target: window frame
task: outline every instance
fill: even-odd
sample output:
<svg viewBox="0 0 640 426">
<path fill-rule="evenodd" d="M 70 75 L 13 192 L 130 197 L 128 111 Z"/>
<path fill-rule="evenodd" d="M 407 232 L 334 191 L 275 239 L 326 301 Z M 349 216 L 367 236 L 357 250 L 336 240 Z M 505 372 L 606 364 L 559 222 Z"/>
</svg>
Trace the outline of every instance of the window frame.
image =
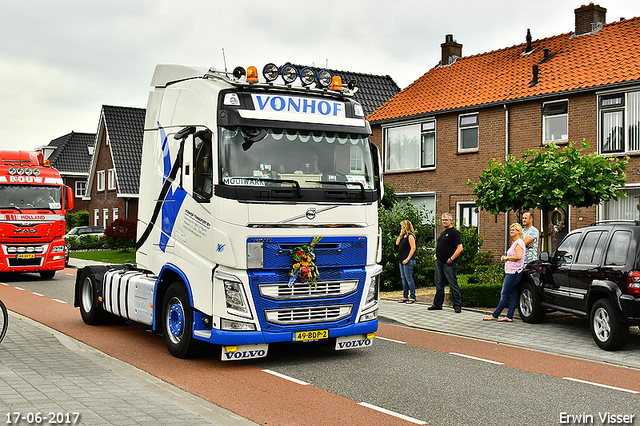
<svg viewBox="0 0 640 426">
<path fill-rule="evenodd" d="M 479 112 L 460 114 L 458 117 L 458 152 L 477 152 L 479 149 Z M 471 130 L 475 128 L 475 147 L 463 147 L 464 134 L 466 130 Z M 470 117 L 475 117 L 474 123 L 467 123 L 463 124 L 463 120 Z"/>
<path fill-rule="evenodd" d="M 107 189 L 110 190 L 115 190 L 116 188 L 116 181 L 115 170 L 116 169 L 112 168 L 107 170 Z"/>
<path fill-rule="evenodd" d="M 640 153 L 640 129 L 635 123 L 640 122 L 640 88 L 635 87 L 626 91 L 599 93 L 597 98 L 598 112 L 598 153 L 602 154 L 619 155 L 635 154 Z M 607 141 L 607 136 L 616 136 L 621 140 L 616 144 L 606 144 L 610 147 L 606 148 L 605 141 Z M 606 119 L 607 116 L 615 118 L 611 120 Z M 616 135 L 616 126 L 619 129 Z M 605 128 L 605 123 L 610 124 Z M 619 102 L 611 102 L 617 100 Z"/>
<path fill-rule="evenodd" d="M 436 168 L 437 160 L 436 140 L 437 132 L 437 121 L 434 117 L 417 121 L 408 122 L 400 124 L 387 126 L 383 128 L 384 166 L 386 172 L 399 172 L 421 170 L 432 170 Z M 418 132 L 414 135 L 418 138 L 416 145 L 417 149 L 414 156 L 419 159 L 418 163 L 415 167 L 393 168 L 389 168 L 390 164 L 390 153 L 392 146 L 390 143 L 389 130 L 398 130 L 404 128 L 410 128 L 415 126 Z M 424 137 L 431 136 L 432 149 L 433 155 L 433 160 L 429 165 L 424 161 L 427 141 Z M 409 134 L 409 132 L 404 131 L 403 134 Z"/>
<path fill-rule="evenodd" d="M 96 190 L 97 192 L 101 192 L 105 190 L 105 170 L 101 170 L 96 172 Z"/>
<path fill-rule="evenodd" d="M 465 224 L 467 226 L 474 226 L 477 230 L 479 227 L 479 212 L 474 212 L 477 207 L 476 203 L 471 201 L 465 201 L 461 202 L 456 202 L 456 224 L 460 226 L 463 225 L 463 219 L 464 213 L 463 215 L 464 210 L 470 209 L 471 215 L 471 223 L 475 218 L 475 223 Z"/>
<path fill-rule="evenodd" d="M 100 218 L 99 209 L 94 209 L 94 226 L 100 226 L 99 223 Z"/>
<path fill-rule="evenodd" d="M 102 227 L 106 229 L 108 225 L 109 214 L 109 210 L 108 208 L 104 208 L 103 210 L 103 214 L 102 223 L 103 221 Z"/>
<path fill-rule="evenodd" d="M 541 112 L 542 118 L 542 140 L 543 144 L 548 144 L 552 142 L 557 143 L 567 143 L 569 139 L 568 132 L 569 134 L 569 124 L 568 120 L 569 116 L 568 106 L 569 102 L 567 98 L 562 100 L 556 100 L 543 103 Z M 563 137 L 552 139 L 547 139 L 547 130 L 549 125 L 546 123 L 552 119 L 559 119 L 557 118 L 563 119 L 566 127 L 566 134 L 562 135 Z M 545 111 L 545 107 L 551 109 L 555 105 L 562 105 L 562 108 L 558 108 L 561 112 L 552 111 Z"/>
<path fill-rule="evenodd" d="M 75 198 L 83 198 L 86 194 L 87 181 L 76 181 L 75 183 L 74 190 L 74 194 Z"/>
</svg>

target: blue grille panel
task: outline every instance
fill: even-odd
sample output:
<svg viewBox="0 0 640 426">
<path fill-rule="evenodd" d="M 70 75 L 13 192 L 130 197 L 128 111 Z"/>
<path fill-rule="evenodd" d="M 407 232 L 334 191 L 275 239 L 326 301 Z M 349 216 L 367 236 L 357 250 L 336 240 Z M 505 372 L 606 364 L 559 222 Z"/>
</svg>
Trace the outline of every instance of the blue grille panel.
<svg viewBox="0 0 640 426">
<path fill-rule="evenodd" d="M 310 243 L 312 238 L 275 238 L 271 241 L 264 243 L 264 268 L 249 270 L 248 274 L 251 288 L 259 320 L 264 332 L 291 332 L 316 329 L 327 327 L 343 327 L 355 323 L 366 277 L 366 237 L 341 238 L 337 237 L 326 237 L 314 249 L 320 276 L 319 281 L 339 281 L 358 280 L 358 290 L 354 293 L 342 297 L 286 300 L 272 300 L 261 297 L 258 285 L 265 284 L 288 283 L 292 260 L 290 251 L 296 247 Z M 272 310 L 337 305 L 353 305 L 350 315 L 342 320 L 329 322 L 305 324 L 285 325 L 270 323 L 265 319 L 265 311 Z"/>
<path fill-rule="evenodd" d="M 367 245 L 366 237 L 326 237 L 315 247 L 314 252 L 316 255 L 316 264 L 319 268 L 328 267 L 356 267 L 366 265 Z M 275 238 L 272 240 L 264 243 L 263 255 L 264 257 L 264 269 L 289 269 L 291 266 L 291 251 L 296 247 L 311 244 L 311 238 Z"/>
</svg>

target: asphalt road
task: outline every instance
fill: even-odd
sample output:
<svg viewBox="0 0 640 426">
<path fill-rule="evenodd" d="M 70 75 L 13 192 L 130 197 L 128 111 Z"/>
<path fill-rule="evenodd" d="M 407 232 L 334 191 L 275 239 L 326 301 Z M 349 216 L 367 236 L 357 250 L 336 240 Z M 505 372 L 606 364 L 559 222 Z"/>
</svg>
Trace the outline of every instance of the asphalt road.
<svg viewBox="0 0 640 426">
<path fill-rule="evenodd" d="M 336 351 L 328 344 L 291 344 L 271 345 L 267 358 L 245 363 L 221 363 L 218 348 L 196 361 L 179 360 L 168 356 L 161 337 L 134 325 L 91 327 L 81 324 L 79 310 L 67 307 L 56 317 L 51 317 L 61 304 L 50 299 L 73 303 L 74 270 L 64 270 L 52 280 L 42 280 L 35 274 L 0 276 L 0 281 L 45 296 L 37 298 L 23 292 L 7 304 L 11 310 L 25 310 L 35 319 L 61 325 L 69 335 L 242 416 L 263 424 L 403 424 L 422 422 L 431 425 L 498 425 L 519 424 L 546 425 L 561 424 L 572 415 L 588 415 L 594 420 L 583 424 L 608 424 L 600 419 L 608 413 L 632 416 L 640 423 L 639 395 L 624 390 L 640 391 L 640 371 L 503 346 L 471 339 L 383 324 L 372 349 Z M 571 380 L 564 377 L 609 384 L 609 388 Z M 380 417 L 379 409 L 389 411 Z M 29 306 L 21 307 L 21 299 Z M 43 306 L 37 308 L 32 300 Z"/>
</svg>

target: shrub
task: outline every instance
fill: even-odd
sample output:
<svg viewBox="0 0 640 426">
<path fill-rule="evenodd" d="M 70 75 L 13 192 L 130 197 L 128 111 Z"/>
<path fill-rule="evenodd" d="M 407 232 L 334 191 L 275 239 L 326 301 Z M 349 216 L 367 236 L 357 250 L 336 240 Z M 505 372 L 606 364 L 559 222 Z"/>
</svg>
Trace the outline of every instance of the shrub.
<svg viewBox="0 0 640 426">
<path fill-rule="evenodd" d="M 79 237 L 73 236 L 67 238 L 66 243 L 69 247 L 70 250 L 94 250 L 103 249 L 107 248 L 106 240 L 105 236 L 102 236 L 85 234 Z"/>
<path fill-rule="evenodd" d="M 86 210 L 80 210 L 76 212 L 67 213 L 65 217 L 66 223 L 66 230 L 68 231 L 73 228 L 79 226 L 88 226 L 89 222 L 89 212 Z"/>
<path fill-rule="evenodd" d="M 130 248 L 135 247 L 136 228 L 137 222 L 131 219 L 117 219 L 108 225 L 105 231 L 107 245 L 111 248 L 124 250 Z"/>
<path fill-rule="evenodd" d="M 502 283 L 498 284 L 486 284 L 466 282 L 459 280 L 459 284 L 462 296 L 464 306 L 471 307 L 495 307 L 499 303 L 502 286 Z"/>
</svg>

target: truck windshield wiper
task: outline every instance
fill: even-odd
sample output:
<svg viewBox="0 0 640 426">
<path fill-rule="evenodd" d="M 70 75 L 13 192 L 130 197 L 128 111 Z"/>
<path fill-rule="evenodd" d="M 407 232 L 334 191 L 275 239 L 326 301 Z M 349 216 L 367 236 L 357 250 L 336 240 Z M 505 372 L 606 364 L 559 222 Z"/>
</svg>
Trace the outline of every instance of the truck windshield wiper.
<svg viewBox="0 0 640 426">
<path fill-rule="evenodd" d="M 0 207 L 0 209 L 15 209 L 22 213 L 22 211 L 18 206 L 14 205 L 9 205 L 11 206 L 4 206 Z"/>
<path fill-rule="evenodd" d="M 346 181 L 305 181 L 311 183 L 327 184 L 340 185 L 342 186 L 357 185 L 360 187 L 362 197 L 365 198 L 366 197 L 364 184 L 362 182 L 354 181 L 352 182 Z"/>
</svg>

